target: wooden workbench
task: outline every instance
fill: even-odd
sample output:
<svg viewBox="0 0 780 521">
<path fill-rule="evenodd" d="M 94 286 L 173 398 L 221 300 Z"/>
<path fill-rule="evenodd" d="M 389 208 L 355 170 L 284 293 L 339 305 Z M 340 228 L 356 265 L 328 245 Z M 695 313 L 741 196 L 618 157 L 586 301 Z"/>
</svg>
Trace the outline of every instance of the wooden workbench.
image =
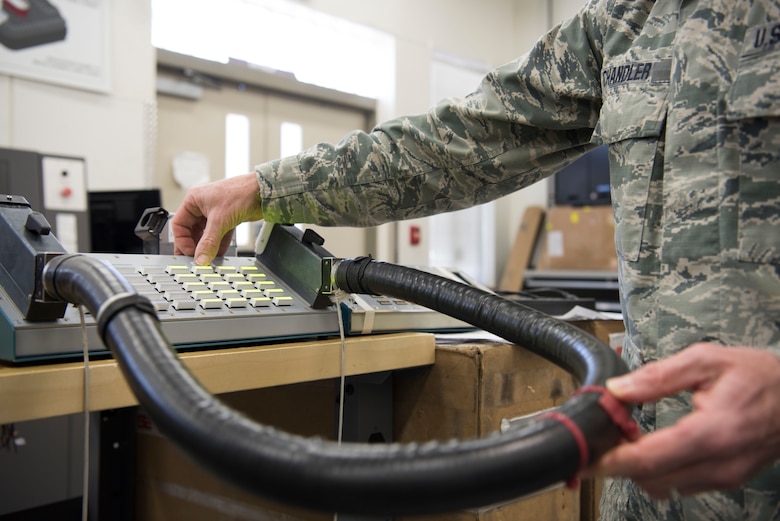
<svg viewBox="0 0 780 521">
<path fill-rule="evenodd" d="M 337 339 L 302 341 L 263 346 L 222 349 L 181 353 L 180 358 L 207 389 L 214 394 L 284 385 L 337 377 L 341 374 L 341 341 Z M 10 423 L 76 413 L 84 411 L 84 363 L 80 361 L 19 367 L 0 365 L 0 424 Z M 345 375 L 350 376 L 427 365 L 434 363 L 435 342 L 433 335 L 421 333 L 400 333 L 396 334 L 353 337 L 346 338 L 345 363 Z M 90 397 L 89 410 L 97 411 L 137 405 L 136 401 L 114 359 L 91 361 L 89 365 Z"/>
</svg>

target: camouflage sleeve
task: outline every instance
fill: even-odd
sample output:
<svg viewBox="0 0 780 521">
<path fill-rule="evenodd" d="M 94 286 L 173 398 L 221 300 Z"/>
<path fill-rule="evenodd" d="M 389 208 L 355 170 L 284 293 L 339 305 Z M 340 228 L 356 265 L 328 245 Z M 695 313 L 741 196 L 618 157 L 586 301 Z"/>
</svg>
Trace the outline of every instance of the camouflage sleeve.
<svg viewBox="0 0 780 521">
<path fill-rule="evenodd" d="M 369 132 L 351 132 L 337 144 L 320 144 L 294 156 L 256 166 L 266 220 L 274 222 L 302 222 L 326 225 L 366 226 L 460 209 L 496 199 L 546 177 L 588 150 L 601 105 L 601 31 L 595 22 L 598 9 L 605 8 L 595 0 L 577 15 L 542 37 L 528 54 L 486 75 L 477 91 L 461 99 L 446 99 L 424 114 L 394 119 L 381 124 Z"/>
</svg>

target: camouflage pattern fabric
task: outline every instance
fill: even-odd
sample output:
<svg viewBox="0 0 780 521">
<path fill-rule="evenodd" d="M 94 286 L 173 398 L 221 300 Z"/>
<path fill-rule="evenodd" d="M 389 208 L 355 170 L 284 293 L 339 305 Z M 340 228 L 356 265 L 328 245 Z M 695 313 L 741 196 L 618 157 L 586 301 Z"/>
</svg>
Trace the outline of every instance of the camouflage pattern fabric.
<svg viewBox="0 0 780 521">
<path fill-rule="evenodd" d="M 386 122 L 369 133 L 353 132 L 336 145 L 320 145 L 295 157 L 258 166 L 257 172 L 267 220 L 361 226 L 454 210 L 492 200 L 540 180 L 600 143 L 610 146 L 611 181 L 623 311 L 628 332 L 623 354 L 631 368 L 668 356 L 699 340 L 764 348 L 780 353 L 780 54 L 780 2 L 727 0 L 593 0 L 571 19 L 546 34 L 528 54 L 488 74 L 479 90 L 463 99 L 447 99 L 427 113 Z M 776 464 L 739 490 L 668 501 L 653 501 L 628 480 L 607 480 L 601 506 L 603 520 L 780 520 L 780 464 Z M 645 432 L 670 425 L 690 410 L 690 396 L 683 394 L 643 406 L 636 417 Z"/>
</svg>

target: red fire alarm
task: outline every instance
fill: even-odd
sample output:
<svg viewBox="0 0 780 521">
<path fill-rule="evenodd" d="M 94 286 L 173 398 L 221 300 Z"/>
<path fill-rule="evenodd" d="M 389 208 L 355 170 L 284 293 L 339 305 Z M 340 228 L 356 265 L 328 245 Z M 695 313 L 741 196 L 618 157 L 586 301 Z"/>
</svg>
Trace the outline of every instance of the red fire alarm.
<svg viewBox="0 0 780 521">
<path fill-rule="evenodd" d="M 420 244 L 421 238 L 421 230 L 419 226 L 413 225 L 409 227 L 409 237 L 410 245 L 415 246 Z"/>
</svg>

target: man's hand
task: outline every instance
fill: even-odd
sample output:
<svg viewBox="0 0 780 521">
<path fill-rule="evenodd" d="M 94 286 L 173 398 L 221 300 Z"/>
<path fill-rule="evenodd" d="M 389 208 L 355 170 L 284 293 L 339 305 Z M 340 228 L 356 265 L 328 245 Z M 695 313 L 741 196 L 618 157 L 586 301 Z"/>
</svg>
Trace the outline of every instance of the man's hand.
<svg viewBox="0 0 780 521">
<path fill-rule="evenodd" d="M 262 219 L 263 215 L 255 173 L 250 173 L 194 187 L 188 191 L 182 204 L 176 211 L 171 223 L 174 239 L 174 254 L 193 256 L 197 264 L 209 264 L 217 255 L 224 255 L 230 245 L 234 228 L 240 223 Z"/>
<path fill-rule="evenodd" d="M 648 364 L 633 373 L 607 381 L 607 388 L 618 398 L 627 402 L 648 402 L 685 390 L 691 390 L 694 410 L 675 424 L 616 447 L 605 455 L 587 474 L 622 476 L 632 479 L 656 499 L 666 499 L 676 491 L 683 496 L 706 491 L 737 488 L 780 456 L 780 359 L 768 351 L 742 347 L 724 347 L 713 344 L 698 343 L 665 360 Z"/>
</svg>

